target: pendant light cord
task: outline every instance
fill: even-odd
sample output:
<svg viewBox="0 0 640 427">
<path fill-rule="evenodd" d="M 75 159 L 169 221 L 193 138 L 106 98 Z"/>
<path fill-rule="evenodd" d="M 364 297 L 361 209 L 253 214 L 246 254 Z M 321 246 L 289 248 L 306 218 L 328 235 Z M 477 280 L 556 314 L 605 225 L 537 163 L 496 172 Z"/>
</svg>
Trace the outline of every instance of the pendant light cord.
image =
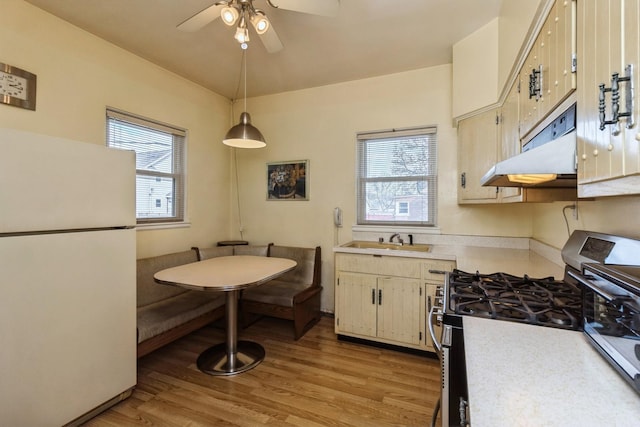
<svg viewBox="0 0 640 427">
<path fill-rule="evenodd" d="M 246 56 L 247 49 L 243 49 L 243 55 L 242 57 L 244 65 L 244 109 L 243 111 L 247 112 L 247 54 Z"/>
<path fill-rule="evenodd" d="M 239 190 L 239 176 L 238 171 L 237 148 L 233 148 L 233 156 L 235 173 L 236 199 L 238 218 L 238 223 L 240 236 L 240 240 L 244 240 L 243 233 L 243 228 L 240 197 Z M 246 49 L 242 49 L 241 67 L 241 71 L 236 90 L 236 92 L 231 104 L 231 122 L 234 123 L 234 105 L 237 100 L 242 80 L 242 70 L 244 67 L 244 108 L 246 112 Z"/>
<path fill-rule="evenodd" d="M 233 148 L 234 161 L 235 165 L 234 166 L 235 170 L 236 192 L 236 197 L 238 216 L 239 230 L 240 236 L 240 240 L 244 240 L 243 235 L 243 227 L 241 211 L 241 207 L 239 189 L 238 167 L 237 154 L 237 149 Z"/>
</svg>

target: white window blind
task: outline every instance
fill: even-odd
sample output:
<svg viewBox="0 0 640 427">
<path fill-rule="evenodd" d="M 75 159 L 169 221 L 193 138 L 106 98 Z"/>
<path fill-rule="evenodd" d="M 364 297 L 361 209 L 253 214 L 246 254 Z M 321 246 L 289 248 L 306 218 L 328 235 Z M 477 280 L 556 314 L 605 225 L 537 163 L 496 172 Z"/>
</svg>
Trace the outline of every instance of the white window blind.
<svg viewBox="0 0 640 427">
<path fill-rule="evenodd" d="M 437 128 L 433 126 L 361 133 L 357 134 L 357 160 L 358 164 L 357 177 L 357 224 L 369 225 L 436 226 L 437 200 L 437 146 L 436 142 Z"/>
<path fill-rule="evenodd" d="M 186 130 L 112 109 L 107 109 L 107 146 L 120 149 L 132 150 L 136 152 L 136 215 L 138 224 L 180 222 L 184 220 L 185 204 L 185 144 Z"/>
</svg>

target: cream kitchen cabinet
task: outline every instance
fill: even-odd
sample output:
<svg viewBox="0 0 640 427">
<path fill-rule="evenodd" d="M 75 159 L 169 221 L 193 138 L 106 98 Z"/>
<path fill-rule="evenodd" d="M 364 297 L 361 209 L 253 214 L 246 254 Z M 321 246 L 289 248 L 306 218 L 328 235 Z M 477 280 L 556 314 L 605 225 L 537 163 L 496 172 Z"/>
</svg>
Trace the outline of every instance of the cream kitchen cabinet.
<svg viewBox="0 0 640 427">
<path fill-rule="evenodd" d="M 481 186 L 480 179 L 496 162 L 505 160 L 521 152 L 521 140 L 519 136 L 520 98 L 528 96 L 528 87 L 525 91 L 519 90 L 517 80 L 513 85 L 505 101 L 499 109 L 493 109 L 462 120 L 458 123 L 458 163 L 459 171 L 458 204 L 478 204 L 565 201 L 576 199 L 576 189 L 562 188 L 533 188 Z"/>
<path fill-rule="evenodd" d="M 529 51 L 519 75 L 519 82 L 521 90 L 520 103 L 520 137 L 525 137 L 576 88 L 575 63 L 576 47 L 576 5 L 575 0 L 556 0 L 550 11 Z"/>
<path fill-rule="evenodd" d="M 480 179 L 497 162 L 497 148 L 499 132 L 499 110 L 493 109 L 460 121 L 458 125 L 458 170 L 459 174 L 458 191 L 458 204 L 496 203 L 498 198 L 498 191 L 496 187 L 484 187 L 480 185 Z"/>
<path fill-rule="evenodd" d="M 451 270 L 455 264 L 453 261 L 441 261 L 393 256 L 377 256 L 365 254 L 355 254 L 335 253 L 336 275 L 335 334 L 421 350 L 433 351 L 433 344 L 427 330 L 427 317 L 429 305 L 434 303 L 436 297 L 436 287 L 443 284 L 444 276 L 432 271 Z"/>
<path fill-rule="evenodd" d="M 500 139 L 498 147 L 498 161 L 502 161 L 521 153 L 521 145 L 519 135 L 519 101 L 521 93 L 519 83 L 517 80 L 512 86 L 500 110 L 500 118 L 499 131 Z M 511 202 L 518 202 L 523 201 L 523 189 L 519 187 L 500 187 L 499 194 L 500 201 L 504 203 Z"/>
<path fill-rule="evenodd" d="M 583 0 L 578 3 L 578 52 L 580 63 L 577 109 L 578 155 L 578 197 L 592 197 L 613 195 L 640 194 L 640 136 L 638 128 L 639 113 L 637 99 L 639 52 L 640 39 L 637 28 L 640 11 L 639 0 L 603 2 L 598 0 Z"/>
</svg>

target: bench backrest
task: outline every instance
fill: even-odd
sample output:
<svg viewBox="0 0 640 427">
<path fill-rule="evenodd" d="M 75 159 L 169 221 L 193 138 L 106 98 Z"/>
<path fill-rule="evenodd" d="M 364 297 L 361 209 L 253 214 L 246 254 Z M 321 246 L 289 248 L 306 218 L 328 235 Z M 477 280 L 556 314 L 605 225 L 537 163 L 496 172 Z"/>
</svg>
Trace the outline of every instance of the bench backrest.
<svg viewBox="0 0 640 427">
<path fill-rule="evenodd" d="M 291 259 L 297 262 L 297 266 L 292 270 L 278 277 L 277 280 L 299 284 L 306 287 L 311 286 L 320 286 L 321 258 L 321 249 L 319 246 L 314 248 L 308 248 L 281 246 L 274 245 L 270 247 L 269 256 L 283 258 Z"/>
<path fill-rule="evenodd" d="M 234 255 L 245 255 L 264 256 L 268 256 L 270 247 L 271 247 L 272 243 L 266 245 L 239 245 L 233 246 Z"/>
<path fill-rule="evenodd" d="M 147 258 L 137 260 L 137 307 L 148 305 L 188 291 L 186 289 L 175 286 L 157 284 L 154 280 L 154 274 L 160 270 L 198 261 L 195 250 L 186 251 Z"/>
<path fill-rule="evenodd" d="M 205 248 L 195 247 L 191 248 L 196 251 L 197 255 L 199 261 L 222 256 L 233 256 L 233 246 L 217 246 L 215 247 L 211 247 Z"/>
<path fill-rule="evenodd" d="M 192 247 L 197 253 L 199 261 L 222 256 L 243 255 L 268 256 L 270 244 L 268 245 L 245 245 L 225 246 L 207 247 L 209 248 Z"/>
</svg>

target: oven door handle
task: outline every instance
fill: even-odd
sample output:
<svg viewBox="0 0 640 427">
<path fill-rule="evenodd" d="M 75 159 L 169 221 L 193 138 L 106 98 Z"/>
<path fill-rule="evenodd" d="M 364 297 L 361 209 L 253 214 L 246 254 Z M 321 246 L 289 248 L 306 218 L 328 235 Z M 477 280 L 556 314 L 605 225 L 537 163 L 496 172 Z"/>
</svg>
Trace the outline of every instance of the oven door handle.
<svg viewBox="0 0 640 427">
<path fill-rule="evenodd" d="M 435 316 L 439 314 L 434 311 L 438 309 L 438 305 L 434 305 L 430 308 L 428 320 L 428 325 L 429 333 L 433 342 L 436 352 L 441 359 L 442 355 L 442 344 L 438 340 L 435 333 L 435 329 L 433 325 L 433 320 Z"/>
<path fill-rule="evenodd" d="M 576 273 L 572 271 L 568 271 L 568 275 L 577 280 L 581 284 L 593 291 L 604 297 L 608 301 L 612 301 L 618 297 L 607 292 L 603 289 L 599 287 L 595 284 L 588 280 L 583 275 Z"/>
<path fill-rule="evenodd" d="M 438 398 L 432 414 L 430 425 L 430 427 L 437 427 L 437 420 L 438 414 L 440 410 L 441 404 L 441 398 Z"/>
</svg>

